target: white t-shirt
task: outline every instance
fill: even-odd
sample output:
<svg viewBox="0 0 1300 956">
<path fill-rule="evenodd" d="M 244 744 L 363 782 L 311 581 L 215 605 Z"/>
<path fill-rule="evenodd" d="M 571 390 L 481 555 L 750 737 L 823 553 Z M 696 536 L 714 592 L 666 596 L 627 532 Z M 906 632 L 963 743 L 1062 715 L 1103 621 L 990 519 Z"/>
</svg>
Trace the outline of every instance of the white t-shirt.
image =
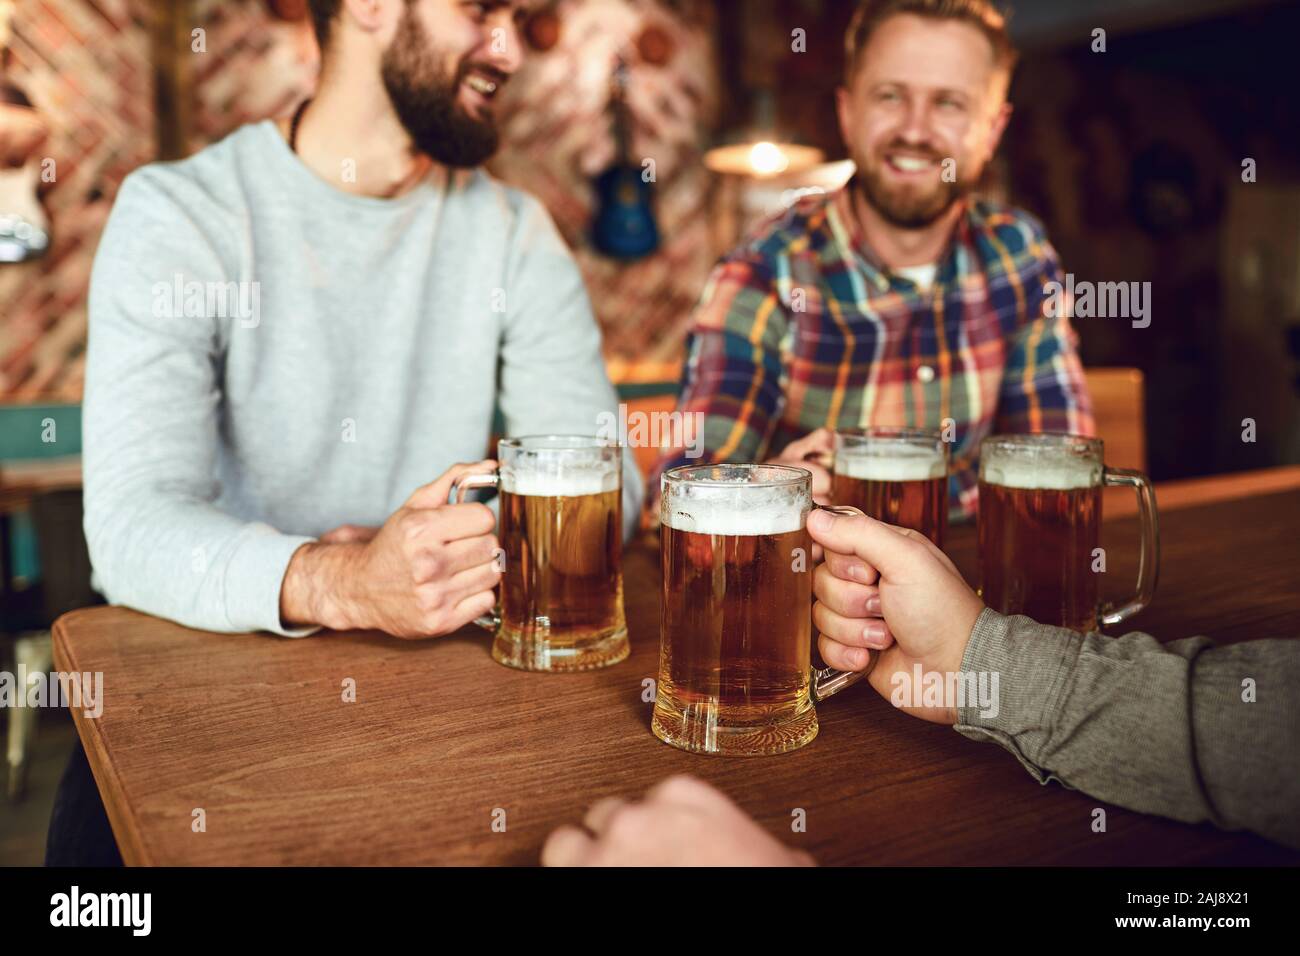
<svg viewBox="0 0 1300 956">
<path fill-rule="evenodd" d="M 899 267 L 892 269 L 894 273 L 911 281 L 922 291 L 928 290 L 933 283 L 937 270 L 937 262 L 922 265 L 906 267 Z"/>
</svg>

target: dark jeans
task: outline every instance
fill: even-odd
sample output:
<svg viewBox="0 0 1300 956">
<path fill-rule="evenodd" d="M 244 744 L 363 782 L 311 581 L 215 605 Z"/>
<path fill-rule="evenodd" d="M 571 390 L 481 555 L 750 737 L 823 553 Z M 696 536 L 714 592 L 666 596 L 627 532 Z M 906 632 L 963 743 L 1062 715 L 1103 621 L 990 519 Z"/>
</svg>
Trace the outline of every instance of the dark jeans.
<svg viewBox="0 0 1300 956">
<path fill-rule="evenodd" d="M 83 747 L 78 738 L 56 793 L 48 831 L 45 864 L 50 867 L 97 867 L 122 866 L 123 862 Z"/>
</svg>

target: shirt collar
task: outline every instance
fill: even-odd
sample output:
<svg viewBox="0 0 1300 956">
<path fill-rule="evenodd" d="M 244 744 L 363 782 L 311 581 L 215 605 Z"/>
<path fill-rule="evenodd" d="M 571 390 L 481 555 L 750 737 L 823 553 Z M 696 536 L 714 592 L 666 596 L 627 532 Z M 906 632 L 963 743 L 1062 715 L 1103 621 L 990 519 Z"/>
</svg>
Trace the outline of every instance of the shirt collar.
<svg viewBox="0 0 1300 956">
<path fill-rule="evenodd" d="M 866 241 L 853 206 L 853 193 L 858 179 L 854 176 L 848 183 L 833 195 L 828 211 L 832 232 L 846 253 L 876 291 L 882 293 L 888 291 L 895 275 L 880 259 Z M 969 202 L 962 200 L 966 204 L 939 259 L 934 281 L 935 286 L 950 284 L 958 275 L 962 264 L 970 259 L 958 253 L 970 242 L 971 230 Z M 911 282 L 898 276 L 900 281 L 911 287 Z"/>
</svg>

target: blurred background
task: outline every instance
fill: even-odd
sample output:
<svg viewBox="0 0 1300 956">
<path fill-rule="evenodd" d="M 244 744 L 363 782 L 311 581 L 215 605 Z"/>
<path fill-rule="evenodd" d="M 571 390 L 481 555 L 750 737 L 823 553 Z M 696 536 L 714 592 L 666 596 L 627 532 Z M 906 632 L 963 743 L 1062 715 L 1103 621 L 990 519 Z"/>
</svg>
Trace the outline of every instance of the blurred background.
<svg viewBox="0 0 1300 956">
<path fill-rule="evenodd" d="M 1075 280 L 1152 282 L 1152 322 L 1145 330 L 1113 317 L 1075 320 L 1086 366 L 1123 371 L 1131 384 L 1114 399 L 1139 431 L 1137 459 L 1157 481 L 1300 463 L 1300 105 L 1293 91 L 1300 5 L 1253 0 L 1022 0 L 1004 4 L 1023 57 L 1010 93 L 1015 112 L 986 189 L 1038 215 Z M 495 175 L 542 198 L 579 260 L 602 328 L 609 369 L 625 398 L 671 406 L 689 314 L 714 261 L 755 221 L 806 189 L 834 189 L 850 175 L 835 123 L 833 93 L 841 75 L 843 35 L 854 5 L 848 0 L 560 0 L 542 4 L 524 31 L 532 53 L 502 102 L 503 148 L 491 166 Z M 11 22 L 3 37 L 3 103 L 31 105 L 49 134 L 23 167 L 0 171 L 0 632 L 15 637 L 12 654 L 0 643 L 0 668 L 25 654 L 37 665 L 49 651 L 38 635 L 59 612 L 92 601 L 80 539 L 79 455 L 88 276 L 101 229 L 123 178 L 142 163 L 188 155 L 250 121 L 288 114 L 313 88 L 318 54 L 302 0 L 22 0 L 0 4 Z M 603 253 L 591 238 L 596 176 L 623 153 L 634 162 L 654 158 L 653 212 L 661 240 L 655 252 L 630 262 Z M 63 757 L 33 758 L 33 729 L 7 719 L 10 791 L 33 793 L 16 814 L 0 813 L 0 862 L 37 862 L 52 784 Z M 44 713 L 56 736 L 71 732 L 63 713 Z M 1255 443 L 1239 440 L 1245 417 L 1258 423 Z M 621 115 L 629 133 L 624 151 L 614 133 Z M 1094 52 L 1097 29 L 1105 30 L 1105 52 Z M 1242 182 L 1245 161 L 1253 161 L 1254 182 Z"/>
<path fill-rule="evenodd" d="M 1011 95 L 1015 111 L 990 188 L 1038 215 L 1077 280 L 1153 281 L 1154 322 L 1144 330 L 1113 319 L 1077 319 L 1086 364 L 1139 368 L 1145 375 L 1149 469 L 1156 480 L 1298 461 L 1297 345 L 1300 317 L 1300 107 L 1293 93 L 1293 40 L 1300 25 L 1300 5 L 1242 0 L 1021 0 L 1008 8 L 1023 58 Z M 793 187 L 837 184 L 847 176 L 833 110 L 850 0 L 564 0 L 544 6 L 527 31 L 532 54 L 503 105 L 504 148 L 492 165 L 496 175 L 541 197 L 580 258 L 601 324 L 613 376 L 623 382 L 674 379 L 690 311 L 712 263 L 756 216 L 779 205 Z M 312 90 L 318 54 L 308 25 L 301 0 L 20 0 L 15 6 L 5 77 L 24 92 L 52 130 L 40 156 L 54 161 L 54 180 L 33 182 L 50 222 L 49 251 L 33 263 L 0 265 L 0 399 L 77 401 L 81 391 L 88 273 L 102 223 L 123 177 L 142 162 L 187 155 L 249 121 L 287 113 Z M 663 242 L 655 254 L 631 264 L 608 258 L 590 247 L 594 178 L 615 156 L 611 80 L 619 53 L 631 62 L 627 90 L 632 156 L 656 159 L 655 212 Z M 764 139 L 816 147 L 827 164 L 767 179 L 712 171 L 702 161 L 711 146 Z M 1258 420 L 1260 440 L 1247 450 L 1209 437 L 1207 413 L 1229 421 Z M 1241 163 L 1253 158 L 1258 182 L 1242 183 Z M 1106 30 L 1107 51 L 1092 52 L 1095 28 Z M 194 30 L 202 30 L 204 51 L 192 52 Z"/>
</svg>

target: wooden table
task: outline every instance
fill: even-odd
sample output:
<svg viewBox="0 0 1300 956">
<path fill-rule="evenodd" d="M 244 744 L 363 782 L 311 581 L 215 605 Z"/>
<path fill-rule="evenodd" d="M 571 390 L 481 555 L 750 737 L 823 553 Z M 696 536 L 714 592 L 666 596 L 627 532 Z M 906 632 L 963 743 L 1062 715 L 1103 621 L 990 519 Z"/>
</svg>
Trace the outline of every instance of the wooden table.
<svg viewBox="0 0 1300 956">
<path fill-rule="evenodd" d="M 681 753 L 652 738 L 642 681 L 656 676 L 659 602 L 658 551 L 643 543 L 628 550 L 625 574 L 632 657 L 609 670 L 562 676 L 517 673 L 490 661 L 487 637 L 471 628 L 440 640 L 401 642 L 377 633 L 326 633 L 303 639 L 201 633 L 117 607 L 73 612 L 55 625 L 55 652 L 60 669 L 105 672 L 105 708 L 98 721 L 74 714 L 125 859 L 132 864 L 534 864 L 546 834 L 605 795 L 637 795 L 669 773 L 691 772 L 722 788 L 780 838 L 831 864 L 1222 864 L 1300 862 L 1300 855 L 1250 835 L 1225 833 L 1108 807 L 1108 832 L 1091 831 L 1095 798 L 1033 781 L 1009 753 L 902 714 L 862 684 L 819 706 L 821 736 L 802 751 L 767 758 L 723 759 Z M 1185 485 L 1175 489 L 1183 504 L 1162 515 L 1163 561 L 1155 604 L 1132 622 L 1166 641 L 1202 632 L 1222 641 L 1300 635 L 1300 490 L 1194 504 Z M 1111 585 L 1122 592 L 1134 573 L 1135 521 L 1121 516 L 1105 524 Z M 969 578 L 975 571 L 974 528 L 954 528 L 950 551 Z M 806 833 L 790 832 L 794 809 L 806 810 Z M 356 703 L 342 702 L 343 682 L 356 682 Z M 206 832 L 191 831 L 196 807 L 206 814 Z M 502 810 L 506 832 L 493 830 Z"/>
</svg>

